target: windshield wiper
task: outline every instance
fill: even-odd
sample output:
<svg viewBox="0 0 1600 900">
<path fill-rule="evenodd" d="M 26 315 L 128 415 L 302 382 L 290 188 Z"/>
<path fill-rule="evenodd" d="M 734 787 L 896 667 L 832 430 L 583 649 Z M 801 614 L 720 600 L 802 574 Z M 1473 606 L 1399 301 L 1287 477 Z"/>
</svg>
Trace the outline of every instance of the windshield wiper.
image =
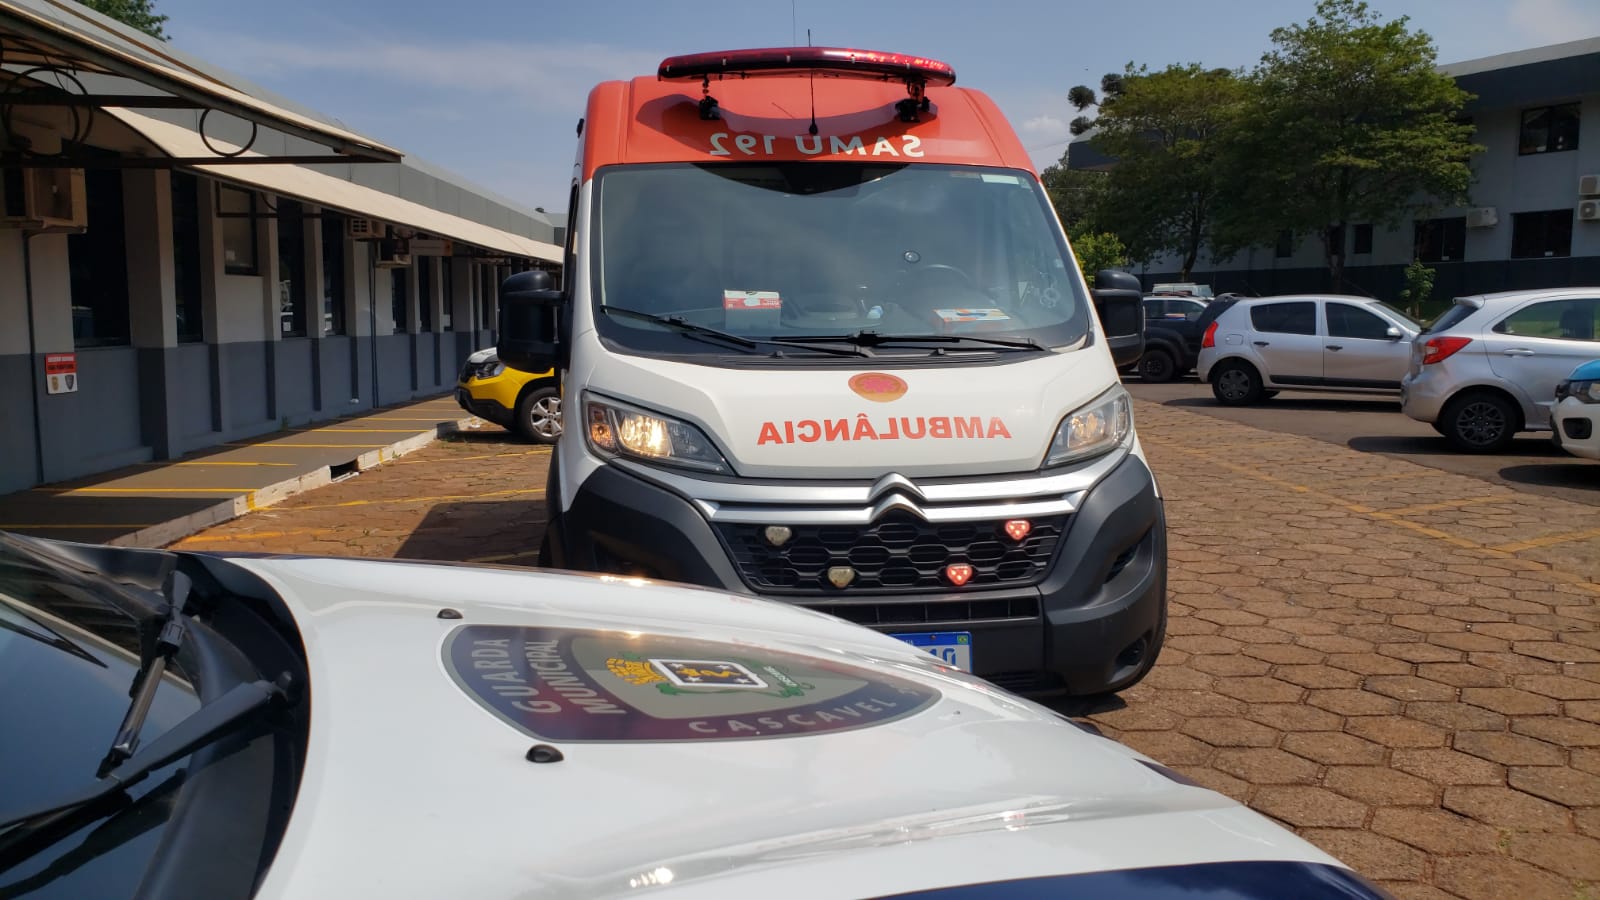
<svg viewBox="0 0 1600 900">
<path fill-rule="evenodd" d="M 899 344 L 959 344 L 966 343 L 1020 350 L 1037 351 L 1048 351 L 1046 347 L 1031 339 L 1025 338 L 991 338 L 973 335 L 941 334 L 883 334 L 875 331 L 866 330 L 842 335 L 815 335 L 773 338 L 777 342 L 841 342 L 860 347 L 875 347 Z"/>
<path fill-rule="evenodd" d="M 690 322 L 681 316 L 664 316 L 626 308 L 610 306 L 601 306 L 606 313 L 662 325 L 689 336 L 719 340 L 735 345 L 749 352 L 756 352 L 761 345 L 776 346 L 786 349 L 803 349 L 831 355 L 858 356 L 871 355 L 858 349 L 845 349 L 829 346 L 807 346 L 802 339 L 753 339 Z"/>
<path fill-rule="evenodd" d="M 138 745 L 140 733 L 168 663 L 181 646 L 187 629 L 188 618 L 183 613 L 193 582 L 188 576 L 174 569 L 169 572 L 162 590 L 167 600 L 166 610 L 158 619 L 141 623 L 141 653 L 140 666 L 130 687 L 131 702 L 109 750 L 99 766 L 96 777 L 101 778 L 133 755 Z"/>
<path fill-rule="evenodd" d="M 59 839 L 62 827 L 72 831 L 81 826 L 80 815 L 174 761 L 240 729 L 270 705 L 288 699 L 284 684 L 260 680 L 237 685 L 183 720 L 99 779 L 32 808 L 0 811 L 0 870 L 49 844 L 50 838 Z"/>
</svg>

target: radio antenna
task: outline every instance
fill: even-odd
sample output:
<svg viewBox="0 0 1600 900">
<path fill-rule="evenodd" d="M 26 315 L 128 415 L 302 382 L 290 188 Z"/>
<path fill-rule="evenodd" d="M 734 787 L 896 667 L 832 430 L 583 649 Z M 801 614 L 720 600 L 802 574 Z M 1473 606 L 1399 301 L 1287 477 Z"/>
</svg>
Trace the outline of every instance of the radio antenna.
<svg viewBox="0 0 1600 900">
<path fill-rule="evenodd" d="M 808 131 L 811 136 L 817 136 L 819 132 L 816 120 L 815 99 L 815 71 L 814 67 L 810 72 L 809 84 L 810 90 L 811 120 Z M 808 28 L 808 47 L 812 46 L 811 28 Z"/>
</svg>

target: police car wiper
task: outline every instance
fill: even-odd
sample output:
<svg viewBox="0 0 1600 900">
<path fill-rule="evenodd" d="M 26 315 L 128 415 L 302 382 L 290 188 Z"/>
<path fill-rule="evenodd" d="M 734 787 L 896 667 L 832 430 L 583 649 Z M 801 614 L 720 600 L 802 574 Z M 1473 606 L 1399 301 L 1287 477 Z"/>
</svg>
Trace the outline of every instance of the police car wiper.
<svg viewBox="0 0 1600 900">
<path fill-rule="evenodd" d="M 0 811 L 0 869 L 6 868 L 8 858 L 27 854 L 29 845 L 37 849 L 40 839 L 59 830 L 64 822 L 68 828 L 81 827 L 76 815 L 121 792 L 174 761 L 192 754 L 212 742 L 235 732 L 272 704 L 285 701 L 287 695 L 283 684 L 259 681 L 239 684 L 178 723 L 165 733 L 97 780 L 32 808 Z"/>
<path fill-rule="evenodd" d="M 1046 347 L 1029 338 L 993 338 L 971 335 L 937 334 L 883 334 L 875 331 L 865 330 L 841 335 L 820 335 L 800 336 L 789 339 L 799 342 L 822 342 L 833 341 L 847 343 L 860 347 L 876 347 L 897 344 L 956 344 L 967 343 L 1029 351 L 1047 351 Z"/>
<path fill-rule="evenodd" d="M 725 341 L 750 352 L 758 352 L 757 348 L 763 345 L 812 350 L 819 353 L 854 356 L 869 355 L 859 350 L 824 346 L 806 346 L 798 340 L 780 338 L 770 339 L 753 339 L 690 322 L 680 316 L 665 316 L 614 306 L 601 306 L 605 313 L 663 325 L 686 335 Z"/>
<path fill-rule="evenodd" d="M 132 756 L 138 745 L 140 732 L 170 659 L 180 648 L 188 627 L 188 620 L 183 611 L 192 587 L 192 581 L 188 576 L 174 569 L 169 571 L 162 589 L 168 603 L 164 613 L 154 621 L 140 622 L 141 652 L 140 667 L 130 688 L 131 702 L 109 750 L 99 766 L 96 777 L 103 778 L 113 769 Z"/>
</svg>

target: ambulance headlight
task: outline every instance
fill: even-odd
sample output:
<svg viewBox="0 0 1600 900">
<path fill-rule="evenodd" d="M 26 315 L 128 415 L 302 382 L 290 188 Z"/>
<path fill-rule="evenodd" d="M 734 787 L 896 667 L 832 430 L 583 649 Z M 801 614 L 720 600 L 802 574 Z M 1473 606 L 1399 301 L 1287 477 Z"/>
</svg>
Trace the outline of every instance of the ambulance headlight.
<svg viewBox="0 0 1600 900">
<path fill-rule="evenodd" d="M 1100 455 L 1120 446 L 1127 440 L 1133 429 L 1131 401 L 1126 391 L 1119 384 L 1062 420 L 1044 463 L 1045 467 L 1052 467 Z"/>
<path fill-rule="evenodd" d="M 629 458 L 653 464 L 685 467 L 715 473 L 731 473 L 731 467 L 702 430 L 688 423 L 623 404 L 589 398 L 585 403 L 585 434 L 589 445 L 599 456 Z"/>
</svg>

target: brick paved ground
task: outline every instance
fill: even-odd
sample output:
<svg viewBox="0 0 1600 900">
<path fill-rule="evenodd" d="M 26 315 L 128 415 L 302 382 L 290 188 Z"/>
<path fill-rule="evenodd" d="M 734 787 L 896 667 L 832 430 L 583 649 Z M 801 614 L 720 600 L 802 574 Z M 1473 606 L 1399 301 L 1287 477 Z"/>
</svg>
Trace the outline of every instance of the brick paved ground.
<svg viewBox="0 0 1600 900">
<path fill-rule="evenodd" d="M 1282 821 L 1403 897 L 1600 898 L 1600 508 L 1542 498 L 1468 478 L 1143 402 L 1135 407 L 1143 439 L 1169 502 L 1172 612 L 1167 649 L 1152 676 L 1111 704 L 1078 711 L 1107 733 Z M 189 538 L 178 547 L 531 562 L 540 532 L 546 451 L 512 443 L 494 428 L 439 443 L 404 460 Z"/>
</svg>

